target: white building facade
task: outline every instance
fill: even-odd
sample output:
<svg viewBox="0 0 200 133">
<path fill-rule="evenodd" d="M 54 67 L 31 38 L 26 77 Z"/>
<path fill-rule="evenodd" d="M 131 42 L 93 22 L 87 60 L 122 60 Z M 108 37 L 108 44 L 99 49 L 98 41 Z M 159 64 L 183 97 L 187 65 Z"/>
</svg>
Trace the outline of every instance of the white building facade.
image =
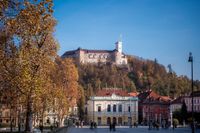
<svg viewBox="0 0 200 133">
<path fill-rule="evenodd" d="M 86 64 L 88 63 L 92 64 L 103 63 L 107 63 L 119 65 L 127 65 L 127 57 L 122 51 L 122 41 L 117 41 L 115 44 L 116 46 L 114 50 L 93 50 L 78 48 L 77 50 L 67 51 L 62 55 L 62 58 L 73 58 L 80 63 Z"/>
<path fill-rule="evenodd" d="M 192 97 L 191 95 L 189 96 L 181 96 L 176 99 L 173 100 L 170 105 L 171 112 L 176 112 L 174 111 L 180 110 L 183 104 L 183 102 L 185 102 L 187 109 L 188 112 L 192 112 Z M 199 113 L 200 111 L 200 91 L 196 91 L 195 93 L 194 91 L 193 98 L 193 111 Z"/>
<path fill-rule="evenodd" d="M 93 121 L 97 123 L 97 125 L 108 125 L 111 123 L 116 123 L 116 125 L 132 125 L 138 121 L 138 99 L 137 97 L 129 96 L 121 96 L 114 93 L 110 94 L 112 95 L 106 96 L 92 96 L 88 102 L 87 103 L 86 109 L 87 111 L 87 119 L 89 122 Z"/>
</svg>

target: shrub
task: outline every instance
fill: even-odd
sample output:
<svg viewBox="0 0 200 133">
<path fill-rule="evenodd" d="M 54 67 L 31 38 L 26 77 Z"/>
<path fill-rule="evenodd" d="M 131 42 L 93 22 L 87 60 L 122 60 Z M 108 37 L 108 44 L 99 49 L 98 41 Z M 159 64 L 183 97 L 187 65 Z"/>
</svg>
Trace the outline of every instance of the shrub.
<svg viewBox="0 0 200 133">
<path fill-rule="evenodd" d="M 179 123 L 178 119 L 174 118 L 173 121 L 174 126 L 177 127 L 175 126 L 179 125 Z"/>
<path fill-rule="evenodd" d="M 0 128 L 9 127 L 10 127 L 10 124 L 8 123 L 1 123 L 0 126 Z"/>
</svg>

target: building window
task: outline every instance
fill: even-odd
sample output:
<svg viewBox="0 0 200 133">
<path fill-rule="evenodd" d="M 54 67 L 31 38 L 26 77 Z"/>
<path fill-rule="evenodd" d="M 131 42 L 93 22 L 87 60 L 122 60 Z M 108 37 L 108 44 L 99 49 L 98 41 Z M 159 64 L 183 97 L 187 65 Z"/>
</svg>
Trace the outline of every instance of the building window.
<svg viewBox="0 0 200 133">
<path fill-rule="evenodd" d="M 117 124 L 117 120 L 116 117 L 113 117 L 113 123 Z"/>
<path fill-rule="evenodd" d="M 88 57 L 91 58 L 94 56 L 91 54 L 90 53 Z"/>
<path fill-rule="evenodd" d="M 47 118 L 47 122 L 45 123 L 50 124 L 50 120 L 51 119 Z"/>
<path fill-rule="evenodd" d="M 132 107 L 128 106 L 128 112 L 131 112 L 131 108 Z"/>
<path fill-rule="evenodd" d="M 111 112 L 111 105 L 108 105 L 107 108 L 107 112 Z"/>
<path fill-rule="evenodd" d="M 113 112 L 116 112 L 116 105 L 113 105 Z"/>
<path fill-rule="evenodd" d="M 118 111 L 121 112 L 122 112 L 122 105 L 119 105 L 118 107 Z"/>
<path fill-rule="evenodd" d="M 98 112 L 101 112 L 101 106 L 98 106 Z"/>
<path fill-rule="evenodd" d="M 109 116 L 107 119 L 107 125 L 110 125 L 111 121 L 111 118 Z"/>
</svg>

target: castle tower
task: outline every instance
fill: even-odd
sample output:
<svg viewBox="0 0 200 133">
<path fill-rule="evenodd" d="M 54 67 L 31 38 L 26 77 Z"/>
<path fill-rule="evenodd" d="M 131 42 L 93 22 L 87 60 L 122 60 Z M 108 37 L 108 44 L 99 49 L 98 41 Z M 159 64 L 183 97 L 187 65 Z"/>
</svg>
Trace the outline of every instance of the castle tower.
<svg viewBox="0 0 200 133">
<path fill-rule="evenodd" d="M 114 44 L 116 44 L 116 50 L 120 53 L 122 53 L 122 41 L 118 41 Z"/>
</svg>

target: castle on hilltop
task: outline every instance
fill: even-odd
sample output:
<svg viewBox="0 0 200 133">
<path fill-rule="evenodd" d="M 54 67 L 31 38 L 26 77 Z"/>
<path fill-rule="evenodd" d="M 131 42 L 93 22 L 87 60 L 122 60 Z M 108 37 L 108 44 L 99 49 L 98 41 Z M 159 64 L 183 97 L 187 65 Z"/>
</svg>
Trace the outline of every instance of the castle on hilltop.
<svg viewBox="0 0 200 133">
<path fill-rule="evenodd" d="M 66 51 L 62 56 L 62 58 L 73 58 L 79 62 L 79 63 L 83 63 L 83 64 L 87 63 L 91 63 L 95 64 L 100 62 L 105 63 L 107 63 L 119 65 L 126 65 L 127 63 L 127 57 L 122 51 L 122 41 L 118 41 L 115 43 L 116 47 L 114 50 L 91 50 L 79 48 L 75 50 L 70 51 Z"/>
</svg>

